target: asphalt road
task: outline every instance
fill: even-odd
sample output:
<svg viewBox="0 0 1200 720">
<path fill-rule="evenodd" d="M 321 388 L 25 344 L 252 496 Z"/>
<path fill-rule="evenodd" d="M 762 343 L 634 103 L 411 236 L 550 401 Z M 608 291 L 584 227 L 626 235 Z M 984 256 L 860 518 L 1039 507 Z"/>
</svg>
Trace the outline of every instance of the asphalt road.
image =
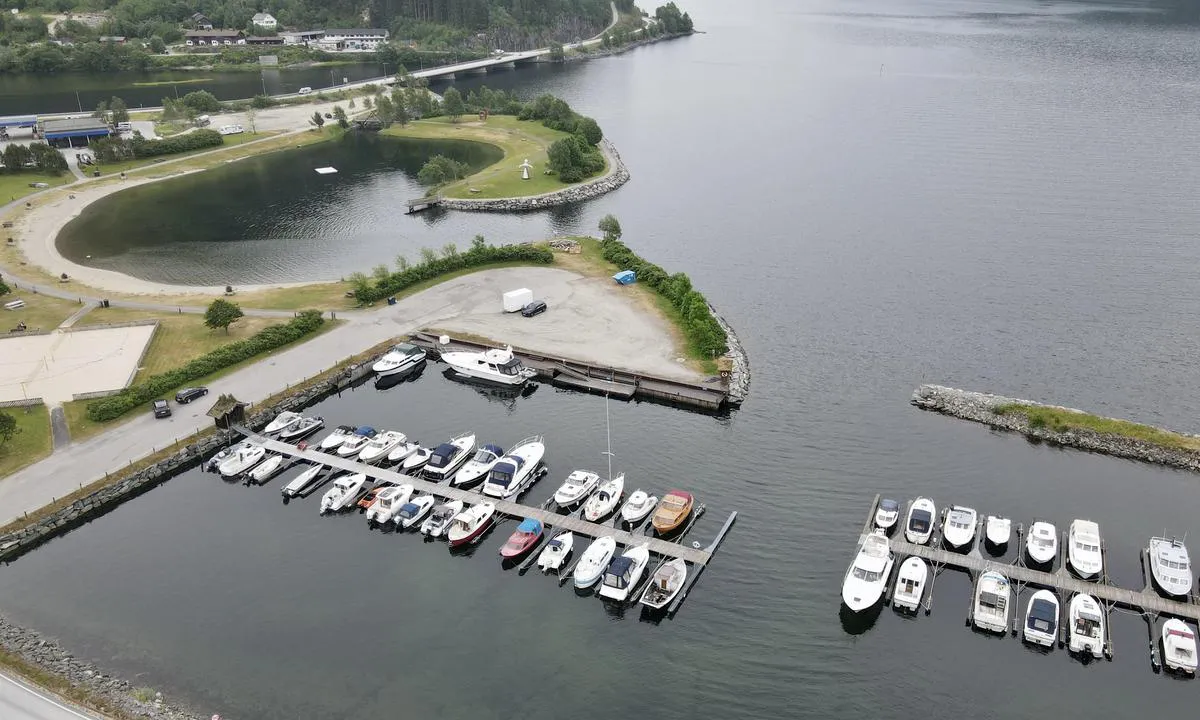
<svg viewBox="0 0 1200 720">
<path fill-rule="evenodd" d="M 0 718 L 7 720 L 104 720 L 101 716 L 96 715 L 74 708 L 34 687 L 3 673 L 0 673 Z"/>
</svg>

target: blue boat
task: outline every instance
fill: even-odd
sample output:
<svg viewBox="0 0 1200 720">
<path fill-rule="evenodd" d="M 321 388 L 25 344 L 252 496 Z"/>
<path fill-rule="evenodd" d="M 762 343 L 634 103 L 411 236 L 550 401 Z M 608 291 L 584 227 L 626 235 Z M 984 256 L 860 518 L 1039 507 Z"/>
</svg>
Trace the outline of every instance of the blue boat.
<svg viewBox="0 0 1200 720">
<path fill-rule="evenodd" d="M 615 274 L 613 278 L 618 284 L 625 285 L 632 285 L 636 280 L 636 273 L 631 270 L 624 270 Z"/>
</svg>

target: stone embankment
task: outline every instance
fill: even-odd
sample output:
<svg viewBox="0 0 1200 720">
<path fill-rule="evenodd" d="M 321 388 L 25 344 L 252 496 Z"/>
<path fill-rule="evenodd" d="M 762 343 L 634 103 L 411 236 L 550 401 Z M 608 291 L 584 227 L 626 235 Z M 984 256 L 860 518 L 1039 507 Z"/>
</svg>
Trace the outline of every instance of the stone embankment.
<svg viewBox="0 0 1200 720">
<path fill-rule="evenodd" d="M 715 308 L 709 305 L 710 310 L 725 334 L 728 347 L 727 356 L 732 360 L 732 368 L 728 384 L 729 400 L 732 404 L 740 405 L 748 395 L 750 386 L 750 369 L 747 355 L 735 332 L 723 317 L 716 312 Z"/>
<path fill-rule="evenodd" d="M 988 425 L 994 428 L 1019 432 L 1031 439 L 1112 456 L 1200 472 L 1200 451 L 1165 446 L 1129 437 L 1079 428 L 1071 428 L 1061 431 L 1046 426 L 1034 427 L 1023 413 L 1015 412 L 1000 414 L 995 409 L 1008 405 L 1025 405 L 1078 413 L 1083 411 L 1030 401 L 933 385 L 922 385 L 914 391 L 911 401 L 916 407 Z"/>
<path fill-rule="evenodd" d="M 629 173 L 618 153 L 608 140 L 602 140 L 601 147 L 609 164 L 609 172 L 598 178 L 554 192 L 522 198 L 477 199 L 457 199 L 445 198 L 439 203 L 442 208 L 453 210 L 489 212 L 515 212 L 537 210 L 592 199 L 617 189 L 630 179 Z"/>
</svg>

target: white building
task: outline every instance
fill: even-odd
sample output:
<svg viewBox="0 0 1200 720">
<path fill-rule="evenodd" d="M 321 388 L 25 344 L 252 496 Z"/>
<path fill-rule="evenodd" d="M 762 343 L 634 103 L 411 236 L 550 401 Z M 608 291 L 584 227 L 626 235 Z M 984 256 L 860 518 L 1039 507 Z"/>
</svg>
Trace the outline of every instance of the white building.
<svg viewBox="0 0 1200 720">
<path fill-rule="evenodd" d="M 282 32 L 278 34 L 283 38 L 284 45 L 307 45 L 311 43 L 315 43 L 324 37 L 324 30 L 310 30 L 308 31 Z"/>
<path fill-rule="evenodd" d="M 387 41 L 390 32 L 384 29 L 326 29 L 323 37 L 317 44 L 321 49 L 333 52 L 340 51 L 372 51 L 377 49 L 379 45 Z"/>
<path fill-rule="evenodd" d="M 254 26 L 266 29 L 273 30 L 277 28 L 277 22 L 276 18 L 268 13 L 261 12 L 254 14 L 251 21 Z"/>
</svg>

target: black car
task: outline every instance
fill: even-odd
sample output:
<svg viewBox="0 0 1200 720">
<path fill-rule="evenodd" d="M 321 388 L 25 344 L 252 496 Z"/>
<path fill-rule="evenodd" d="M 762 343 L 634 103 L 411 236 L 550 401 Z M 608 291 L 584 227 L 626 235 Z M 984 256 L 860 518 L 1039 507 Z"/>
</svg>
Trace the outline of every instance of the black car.
<svg viewBox="0 0 1200 720">
<path fill-rule="evenodd" d="M 176 402 L 182 404 L 186 404 L 198 398 L 208 394 L 208 389 L 204 387 L 192 387 L 179 390 L 175 397 Z"/>
<path fill-rule="evenodd" d="M 521 310 L 521 314 L 526 317 L 532 317 L 547 310 L 547 305 L 544 301 L 536 300 L 525 305 Z"/>
<path fill-rule="evenodd" d="M 155 418 L 163 418 L 170 417 L 172 413 L 168 403 L 165 399 L 158 399 L 153 401 L 152 405 L 153 413 Z"/>
</svg>

